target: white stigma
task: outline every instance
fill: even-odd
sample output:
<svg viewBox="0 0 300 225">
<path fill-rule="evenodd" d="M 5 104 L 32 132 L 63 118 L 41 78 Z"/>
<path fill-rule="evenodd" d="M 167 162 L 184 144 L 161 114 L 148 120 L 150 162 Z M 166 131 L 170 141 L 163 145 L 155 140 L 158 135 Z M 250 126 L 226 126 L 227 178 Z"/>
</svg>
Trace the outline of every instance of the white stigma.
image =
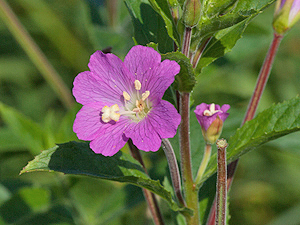
<svg viewBox="0 0 300 225">
<path fill-rule="evenodd" d="M 211 116 L 216 113 L 219 112 L 223 112 L 221 110 L 217 110 L 215 109 L 215 105 L 216 104 L 212 103 L 209 108 L 209 110 L 204 110 L 203 115 L 206 116 Z"/>
<path fill-rule="evenodd" d="M 115 122 L 119 121 L 120 115 L 120 113 L 116 113 L 120 110 L 118 105 L 116 104 L 112 105 L 111 107 L 105 106 L 102 108 L 102 121 L 106 123 L 110 122 L 112 120 L 117 121 Z"/>
</svg>

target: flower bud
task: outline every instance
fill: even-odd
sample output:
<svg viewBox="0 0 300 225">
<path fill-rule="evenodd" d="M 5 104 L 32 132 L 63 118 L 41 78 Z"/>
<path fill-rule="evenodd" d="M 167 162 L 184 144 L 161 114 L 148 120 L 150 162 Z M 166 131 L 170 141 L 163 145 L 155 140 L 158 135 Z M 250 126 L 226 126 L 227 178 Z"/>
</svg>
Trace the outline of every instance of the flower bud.
<svg viewBox="0 0 300 225">
<path fill-rule="evenodd" d="M 273 22 L 273 27 L 277 34 L 283 34 L 293 26 L 300 18 L 300 0 L 278 0 L 276 4 L 276 7 Z"/>
<path fill-rule="evenodd" d="M 200 0 L 186 0 L 184 4 L 183 10 L 182 21 L 183 19 L 183 24 L 188 27 L 192 27 L 191 28 L 197 25 L 200 19 L 201 9 L 201 4 Z"/>
<path fill-rule="evenodd" d="M 179 2 L 176 0 L 168 0 L 169 7 L 173 18 L 176 25 L 180 17 L 180 8 L 181 10 Z"/>
<path fill-rule="evenodd" d="M 226 120 L 229 115 L 230 114 L 226 112 L 230 107 L 230 106 L 226 104 L 221 107 L 219 105 L 202 103 L 196 107 L 195 113 L 199 123 L 200 123 L 202 131 L 203 137 L 207 144 L 214 144 L 220 136 L 222 131 L 223 126 L 223 122 Z"/>
</svg>

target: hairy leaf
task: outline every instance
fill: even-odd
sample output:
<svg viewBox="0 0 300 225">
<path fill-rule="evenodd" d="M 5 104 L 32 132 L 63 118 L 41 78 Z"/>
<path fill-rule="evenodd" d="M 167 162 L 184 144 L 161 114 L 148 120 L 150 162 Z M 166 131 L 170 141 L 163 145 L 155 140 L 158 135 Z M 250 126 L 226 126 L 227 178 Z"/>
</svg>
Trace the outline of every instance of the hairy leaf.
<svg viewBox="0 0 300 225">
<path fill-rule="evenodd" d="M 89 147 L 89 143 L 70 142 L 61 144 L 53 148 L 44 151 L 39 155 L 24 168 L 21 173 L 36 171 L 55 171 L 67 174 L 85 175 L 97 177 L 103 179 L 111 180 L 133 184 L 140 187 L 148 189 L 166 200 L 174 211 L 188 210 L 178 206 L 173 200 L 170 192 L 165 189 L 160 183 L 159 181 L 155 181 L 149 178 L 143 171 L 144 171 L 141 165 L 129 155 L 124 153 L 119 152 L 115 155 L 111 157 L 106 157 L 102 155 L 94 153 Z"/>
<path fill-rule="evenodd" d="M 180 91 L 185 92 L 191 92 L 191 91 L 196 83 L 194 71 L 191 64 L 189 59 L 184 55 L 180 52 L 174 52 L 172 53 L 168 53 L 164 55 L 162 55 L 162 60 L 167 59 L 176 61 L 180 66 L 180 70 L 179 74 L 176 75 L 174 83 L 174 88 Z"/>
<path fill-rule="evenodd" d="M 154 10 L 148 1 L 142 0 L 124 0 L 127 6 L 131 16 L 134 27 L 134 38 L 138 44 L 145 45 L 151 42 L 158 43 L 159 51 L 163 53 L 169 52 L 173 50 L 173 41 L 170 37 L 166 28 L 165 22 L 161 16 L 156 12 Z M 164 19 L 168 19 L 167 15 Z M 167 30 L 170 30 L 169 25 Z M 164 12 L 166 11 L 161 11 Z"/>
</svg>

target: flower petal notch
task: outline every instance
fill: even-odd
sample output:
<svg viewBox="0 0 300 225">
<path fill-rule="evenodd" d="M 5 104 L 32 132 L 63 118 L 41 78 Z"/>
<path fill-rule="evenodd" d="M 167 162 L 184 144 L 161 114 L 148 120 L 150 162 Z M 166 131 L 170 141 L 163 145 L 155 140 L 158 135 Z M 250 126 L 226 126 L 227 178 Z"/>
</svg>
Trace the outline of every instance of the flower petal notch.
<svg viewBox="0 0 300 225">
<path fill-rule="evenodd" d="M 157 151 L 160 147 L 162 138 L 171 138 L 175 136 L 178 127 L 181 119 L 179 114 L 173 105 L 166 101 L 162 100 L 163 95 L 167 88 L 173 83 L 175 76 L 180 70 L 180 66 L 175 61 L 165 60 L 161 62 L 161 58 L 160 54 L 150 47 L 138 46 L 134 46 L 129 52 L 123 61 L 113 54 L 105 54 L 100 51 L 95 52 L 91 57 L 88 65 L 90 70 L 78 74 L 74 81 L 73 94 L 78 102 L 83 105 L 82 109 L 77 113 L 73 128 L 79 139 L 89 141 L 91 149 L 95 152 L 107 156 L 111 156 L 117 153 L 125 144 L 131 138 L 134 145 L 141 150 L 148 151 Z"/>
<path fill-rule="evenodd" d="M 230 107 L 228 104 L 224 104 L 221 108 L 219 105 L 215 105 L 214 103 L 210 104 L 202 103 L 198 105 L 194 111 L 196 115 L 196 117 L 201 126 L 203 137 L 207 144 L 214 144 L 220 136 L 223 127 L 223 123 L 227 118 L 229 115 L 228 111 Z"/>
</svg>

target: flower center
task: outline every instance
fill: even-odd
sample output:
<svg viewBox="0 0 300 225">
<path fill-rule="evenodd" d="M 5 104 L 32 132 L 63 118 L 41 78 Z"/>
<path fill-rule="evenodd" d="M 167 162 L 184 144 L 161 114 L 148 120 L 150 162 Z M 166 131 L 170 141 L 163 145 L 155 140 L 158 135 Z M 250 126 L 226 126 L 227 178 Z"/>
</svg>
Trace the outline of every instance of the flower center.
<svg viewBox="0 0 300 225">
<path fill-rule="evenodd" d="M 144 93 L 140 93 L 141 88 L 142 86 L 139 80 L 135 80 L 134 83 L 134 87 L 136 91 L 136 92 L 133 91 L 131 95 L 125 91 L 123 91 L 124 105 L 124 109 L 120 109 L 118 105 L 116 104 L 109 107 L 105 105 L 102 109 L 102 121 L 106 123 L 112 120 L 117 121 L 115 122 L 119 121 L 121 115 L 124 115 L 130 117 L 133 121 L 138 122 L 145 118 L 150 110 L 152 105 L 148 98 L 150 94 L 150 90 L 146 90 Z"/>
<path fill-rule="evenodd" d="M 204 110 L 203 115 L 206 116 L 211 116 L 216 113 L 219 112 L 223 112 L 221 110 L 217 110 L 215 109 L 215 105 L 216 104 L 212 103 L 209 108 L 209 110 Z"/>
</svg>

